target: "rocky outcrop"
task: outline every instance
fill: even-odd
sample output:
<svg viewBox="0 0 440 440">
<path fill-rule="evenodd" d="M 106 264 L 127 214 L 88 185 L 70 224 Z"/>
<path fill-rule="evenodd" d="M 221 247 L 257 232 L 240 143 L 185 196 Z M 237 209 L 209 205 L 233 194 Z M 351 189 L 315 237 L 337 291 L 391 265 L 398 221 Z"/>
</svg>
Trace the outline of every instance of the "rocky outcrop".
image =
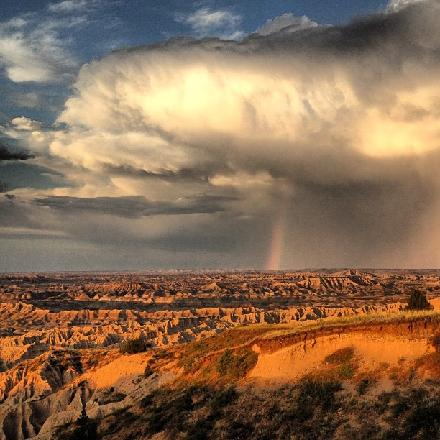
<svg viewBox="0 0 440 440">
<path fill-rule="evenodd" d="M 23 360 L 33 358 L 51 349 L 69 348 L 74 349 L 110 347 L 126 339 L 141 336 L 149 341 L 155 346 L 166 346 L 211 336 L 234 326 L 263 323 L 268 324 L 287 324 L 295 321 L 312 320 L 321 318 L 346 316 L 382 312 L 394 312 L 403 308 L 402 303 L 395 303 L 379 305 L 366 305 L 361 307 L 291 307 L 284 309 L 266 310 L 254 307 L 228 308 L 204 308 L 191 310 L 151 312 L 124 310 L 111 310 L 89 311 L 91 310 L 53 312 L 22 303 L 4 304 L 0 305 L 0 322 L 7 323 L 18 322 L 22 328 L 23 334 L 17 335 L 3 336 L 0 341 L 0 358 L 12 365 Z M 26 328 L 37 328 L 26 332 Z"/>
<path fill-rule="evenodd" d="M 97 351 L 83 350 L 79 351 L 67 350 L 59 350 L 44 354 L 35 359 L 26 361 L 6 372 L 0 374 L 0 440 L 20 440 L 29 438 L 50 439 L 58 427 L 76 421 L 83 411 L 83 400 L 86 404 L 86 409 L 88 417 L 102 417 L 127 406 L 150 389 L 161 385 L 174 377 L 172 373 L 165 373 L 147 378 L 143 376 L 146 365 L 151 355 L 147 354 L 124 356 L 114 350 Z"/>
</svg>

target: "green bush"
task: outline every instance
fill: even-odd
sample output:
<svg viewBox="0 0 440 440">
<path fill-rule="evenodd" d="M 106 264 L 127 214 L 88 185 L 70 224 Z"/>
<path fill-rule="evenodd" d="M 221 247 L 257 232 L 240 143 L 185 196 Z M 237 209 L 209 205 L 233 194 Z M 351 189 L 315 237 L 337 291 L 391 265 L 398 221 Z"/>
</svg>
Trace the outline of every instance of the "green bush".
<svg viewBox="0 0 440 440">
<path fill-rule="evenodd" d="M 404 435 L 408 438 L 423 438 L 430 439 L 439 438 L 438 436 L 440 429 L 440 411 L 439 400 L 433 400 L 422 403 L 411 410 L 404 423 Z"/>
<path fill-rule="evenodd" d="M 440 400 L 437 396 L 435 390 L 430 390 L 423 388 L 415 388 L 403 393 L 396 393 L 393 397 L 389 404 L 389 417 L 387 420 L 393 427 L 386 438 L 393 439 L 436 439 L 440 438 Z"/>
<path fill-rule="evenodd" d="M 144 371 L 144 375 L 145 377 L 149 377 L 153 375 L 154 373 L 154 371 L 150 362 L 148 362 L 146 366 Z"/>
<path fill-rule="evenodd" d="M 229 349 L 226 349 L 223 353 L 218 360 L 216 365 L 217 371 L 221 376 L 229 376 L 238 379 L 244 377 L 255 365 L 258 359 L 258 355 L 250 349 L 246 349 L 236 353 Z"/>
<path fill-rule="evenodd" d="M 433 309 L 433 307 L 429 302 L 426 297 L 426 293 L 416 289 L 412 291 L 411 292 L 408 301 L 407 309 L 410 310 L 429 310 Z"/>
<path fill-rule="evenodd" d="M 119 348 L 121 353 L 128 354 L 134 354 L 143 352 L 147 351 L 152 348 L 152 344 L 148 342 L 144 339 L 144 338 L 140 337 L 139 338 L 131 339 L 124 341 L 121 343 Z"/>
<path fill-rule="evenodd" d="M 228 388 L 219 390 L 214 393 L 213 398 L 211 402 L 211 408 L 213 412 L 218 412 L 224 407 L 230 404 L 238 398 L 238 393 L 234 387 L 230 387 Z"/>
<path fill-rule="evenodd" d="M 295 416 L 301 421 L 307 420 L 313 416 L 316 410 L 320 409 L 326 411 L 333 410 L 336 405 L 335 393 L 342 390 L 342 384 L 338 381 L 314 379 L 315 378 L 306 378 L 299 385 L 299 391 L 297 399 L 296 412 Z"/>
<path fill-rule="evenodd" d="M 368 390 L 371 386 L 372 384 L 372 380 L 369 378 L 363 378 L 358 384 L 356 389 L 359 395 L 360 396 L 361 396 L 365 395 Z"/>
<path fill-rule="evenodd" d="M 338 369 L 338 374 L 340 379 L 347 380 L 353 378 L 354 375 L 356 370 L 355 365 L 352 365 L 354 364 L 348 362 L 341 365 Z"/>
<path fill-rule="evenodd" d="M 326 357 L 324 361 L 329 364 L 340 364 L 345 363 L 349 361 L 353 358 L 354 354 L 354 348 L 352 347 L 347 347 L 338 350 L 331 354 Z"/>
</svg>

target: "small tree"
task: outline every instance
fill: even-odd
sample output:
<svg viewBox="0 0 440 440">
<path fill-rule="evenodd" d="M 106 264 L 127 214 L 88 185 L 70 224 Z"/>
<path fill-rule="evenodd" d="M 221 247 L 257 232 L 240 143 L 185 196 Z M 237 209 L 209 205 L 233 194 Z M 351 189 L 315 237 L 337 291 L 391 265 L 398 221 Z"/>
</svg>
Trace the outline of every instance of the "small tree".
<svg viewBox="0 0 440 440">
<path fill-rule="evenodd" d="M 429 302 L 426 297 L 426 293 L 416 289 L 414 289 L 410 294 L 408 301 L 407 309 L 410 310 L 429 310 L 433 309 L 433 307 Z"/>
<path fill-rule="evenodd" d="M 152 348 L 152 344 L 144 339 L 143 337 L 138 337 L 140 338 L 130 339 L 126 340 L 121 343 L 119 348 L 121 353 L 128 354 L 134 354 L 143 352 L 147 351 Z"/>
</svg>

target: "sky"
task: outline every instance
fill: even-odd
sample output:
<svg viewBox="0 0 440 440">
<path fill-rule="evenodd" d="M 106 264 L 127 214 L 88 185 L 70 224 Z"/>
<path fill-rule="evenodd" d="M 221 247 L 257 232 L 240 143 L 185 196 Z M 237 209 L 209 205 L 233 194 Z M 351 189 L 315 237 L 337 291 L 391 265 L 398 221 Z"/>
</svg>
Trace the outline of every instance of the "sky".
<svg viewBox="0 0 440 440">
<path fill-rule="evenodd" d="M 0 12 L 0 271 L 129 270 L 158 269 L 254 269 L 440 267 L 440 238 L 436 220 L 440 211 L 440 179 L 437 172 L 440 159 L 440 91 L 437 79 L 440 67 L 440 2 L 433 0 L 296 1 L 292 0 L 193 1 L 171 0 L 3 0 Z"/>
</svg>

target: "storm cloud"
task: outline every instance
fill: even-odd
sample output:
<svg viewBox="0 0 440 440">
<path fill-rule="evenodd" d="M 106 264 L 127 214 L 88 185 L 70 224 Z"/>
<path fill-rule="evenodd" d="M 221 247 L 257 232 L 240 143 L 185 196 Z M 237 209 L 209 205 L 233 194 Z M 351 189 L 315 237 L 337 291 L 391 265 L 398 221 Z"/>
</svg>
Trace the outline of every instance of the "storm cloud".
<svg viewBox="0 0 440 440">
<path fill-rule="evenodd" d="M 440 212 L 440 179 L 437 172 L 440 161 L 440 3 L 429 0 L 412 4 L 394 2 L 386 12 L 355 20 L 344 26 L 319 26 L 306 20 L 275 19 L 270 30 L 251 35 L 239 41 L 176 39 L 157 45 L 113 52 L 104 58 L 83 66 L 75 84 L 75 92 L 66 102 L 55 130 L 40 133 L 47 163 L 56 161 L 73 185 L 30 197 L 32 209 L 47 211 L 76 240 L 96 240 L 96 220 L 105 224 L 98 235 L 102 245 L 112 243 L 117 229 L 120 242 L 135 248 L 136 236 L 153 247 L 182 251 L 194 248 L 214 251 L 209 264 L 279 268 L 346 266 L 380 267 L 437 266 L 440 262 L 440 236 L 433 221 Z M 74 226 L 59 217 L 77 212 L 81 220 Z M 119 217 L 115 223 L 103 221 L 101 215 Z M 181 254 L 185 266 L 189 255 Z"/>
<path fill-rule="evenodd" d="M 0 143 L 0 162 L 3 161 L 14 161 L 19 160 L 21 161 L 30 159 L 34 157 L 33 155 L 25 151 L 14 151 L 11 149 Z"/>
<path fill-rule="evenodd" d="M 63 196 L 52 196 L 35 200 L 37 205 L 73 212 L 77 211 L 86 212 L 90 211 L 130 218 L 137 218 L 146 216 L 167 215 L 196 214 L 203 214 L 220 212 L 225 210 L 222 204 L 235 199 L 232 197 L 210 196 L 201 196 L 190 199 L 182 199 L 172 202 L 149 201 L 145 198 L 140 196 L 124 197 L 109 197 L 79 198 Z"/>
</svg>

